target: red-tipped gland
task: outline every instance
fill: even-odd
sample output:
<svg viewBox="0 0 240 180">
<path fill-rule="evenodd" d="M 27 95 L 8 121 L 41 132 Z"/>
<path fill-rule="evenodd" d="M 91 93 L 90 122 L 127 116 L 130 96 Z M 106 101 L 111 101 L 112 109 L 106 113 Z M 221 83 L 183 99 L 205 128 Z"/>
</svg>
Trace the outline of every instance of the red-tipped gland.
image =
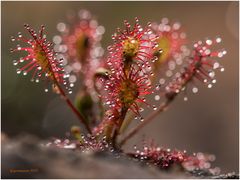
<svg viewBox="0 0 240 180">
<path fill-rule="evenodd" d="M 153 23 L 152 27 L 153 31 L 158 37 L 157 44 L 158 42 L 158 48 L 162 49 L 162 53 L 160 54 L 157 53 L 159 52 L 155 52 L 156 56 L 157 54 L 159 58 L 159 60 L 156 65 L 157 66 L 162 63 L 174 57 L 175 54 L 181 53 L 185 54 L 187 50 L 185 46 L 184 46 L 186 43 L 186 33 L 182 31 L 181 24 L 178 22 L 170 23 L 168 19 L 167 18 L 163 18 L 161 22 L 162 23 Z"/>
<path fill-rule="evenodd" d="M 75 17 L 76 16 L 72 17 L 71 21 L 64 23 L 58 23 L 57 28 L 61 34 L 59 36 L 55 36 L 55 48 L 65 56 L 70 59 L 74 62 L 77 62 L 84 66 L 84 64 L 88 64 L 92 57 L 93 58 L 101 57 L 103 53 L 99 53 L 99 50 L 102 51 L 100 44 L 100 40 L 102 39 L 102 35 L 104 34 L 105 30 L 103 26 L 98 25 L 98 22 L 94 19 L 89 11 L 83 9 L 78 12 L 79 16 Z M 78 72 L 83 69 L 76 69 Z"/>
<path fill-rule="evenodd" d="M 70 19 L 65 23 L 61 22 L 57 24 L 57 28 L 60 34 L 53 37 L 53 41 L 55 44 L 54 49 L 59 52 L 59 56 L 62 56 L 63 58 L 69 60 L 68 63 L 65 59 L 66 68 L 65 69 L 73 73 L 69 78 L 69 80 L 72 84 L 76 82 L 79 75 L 82 79 L 82 83 L 87 89 L 91 96 L 95 96 L 96 92 L 94 88 L 94 79 L 95 71 L 101 64 L 102 58 L 104 51 L 102 47 L 100 42 L 105 31 L 104 27 L 98 24 L 97 20 L 93 16 L 89 11 L 82 9 L 75 13 L 70 15 Z M 78 14 L 78 16 L 75 15 Z"/>
<path fill-rule="evenodd" d="M 139 23 L 137 18 L 134 26 L 133 27 L 126 21 L 124 22 L 125 26 L 125 30 L 121 30 L 119 27 L 117 30 L 118 33 L 116 33 L 111 37 L 114 41 L 113 45 L 108 47 L 109 53 L 108 61 L 108 65 L 113 69 L 117 70 L 122 67 L 123 62 L 126 62 L 132 64 L 136 64 L 140 67 L 144 65 L 144 66 L 148 66 L 155 57 L 154 57 L 153 53 L 155 49 L 157 43 L 156 41 L 156 37 L 152 32 L 150 28 L 149 29 L 150 25 L 148 25 L 144 28 L 141 27 Z"/>
<path fill-rule="evenodd" d="M 152 141 L 151 144 L 147 144 L 145 141 L 143 149 L 137 149 L 136 145 L 134 148 L 135 150 L 135 152 L 134 152 L 127 154 L 134 158 L 146 163 L 151 164 L 161 169 L 170 169 L 177 165 L 181 167 L 186 171 L 190 172 L 194 172 L 196 170 L 203 170 L 208 173 L 212 175 L 215 175 L 219 173 L 219 167 L 218 169 L 214 168 L 211 167 L 211 163 L 215 160 L 215 156 L 213 155 L 201 153 L 193 153 L 193 155 L 187 154 L 186 150 L 182 151 L 178 150 L 177 149 L 173 150 L 160 147 L 156 146 Z"/>
<path fill-rule="evenodd" d="M 217 60 L 212 58 L 216 57 L 220 58 L 222 57 L 226 54 L 226 50 L 214 51 L 209 48 L 214 44 L 214 41 L 207 39 L 205 42 L 199 41 L 195 44 L 194 45 L 194 49 L 192 53 L 192 55 L 188 62 L 186 66 L 178 76 L 173 79 L 165 88 L 166 92 L 166 97 L 171 99 L 173 97 L 178 93 L 185 90 L 185 86 L 187 86 L 189 82 L 191 82 L 195 80 L 197 80 L 205 84 L 207 84 L 208 88 L 212 87 L 215 82 L 216 84 L 215 74 L 214 70 L 219 69 L 222 73 L 225 69 L 216 61 Z M 192 91 L 194 92 L 192 93 L 197 93 L 198 91 L 197 87 L 193 87 Z M 221 38 L 216 38 L 215 43 L 219 43 L 221 42 Z M 184 98 L 185 101 L 188 98 Z"/>
<path fill-rule="evenodd" d="M 19 44 L 16 48 L 11 51 L 13 52 L 20 51 L 24 51 L 28 53 L 25 57 L 21 58 L 18 61 L 14 60 L 14 65 L 17 65 L 23 63 L 24 65 L 16 71 L 19 75 L 22 71 L 24 75 L 28 75 L 26 74 L 32 71 L 33 71 L 32 80 L 33 81 L 39 82 L 39 78 L 41 78 L 49 81 L 49 80 L 53 82 L 53 84 L 57 82 L 65 85 L 66 83 L 64 79 L 64 70 L 61 63 L 61 60 L 56 59 L 56 57 L 55 53 L 51 47 L 51 43 L 47 41 L 43 34 L 44 28 L 44 26 L 41 26 L 41 28 L 38 34 L 28 25 L 24 25 L 24 26 L 30 34 L 32 37 L 32 39 L 28 39 L 22 36 L 21 33 L 18 33 L 18 38 L 16 38 L 16 39 L 12 37 L 12 41 L 16 41 L 15 40 L 23 42 L 29 45 L 25 47 L 21 47 Z M 47 92 L 47 88 L 45 91 Z"/>
<path fill-rule="evenodd" d="M 151 86 L 150 81 L 147 75 L 142 75 L 140 74 L 140 70 L 136 70 L 132 66 L 127 76 L 123 71 L 113 74 L 110 75 L 110 79 L 107 81 L 106 86 L 107 94 L 105 97 L 106 104 L 110 106 L 110 108 L 116 109 L 117 111 L 120 109 L 131 109 L 135 114 L 139 116 L 139 107 L 138 102 L 147 104 L 144 99 L 146 95 L 151 94 Z"/>
</svg>

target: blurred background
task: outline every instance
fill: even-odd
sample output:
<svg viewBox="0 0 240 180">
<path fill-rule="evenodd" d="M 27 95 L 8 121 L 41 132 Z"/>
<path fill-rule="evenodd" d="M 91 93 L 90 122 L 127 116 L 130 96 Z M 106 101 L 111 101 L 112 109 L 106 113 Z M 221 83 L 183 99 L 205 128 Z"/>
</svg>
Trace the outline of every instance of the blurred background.
<svg viewBox="0 0 240 180">
<path fill-rule="evenodd" d="M 138 136 L 132 139 L 125 147 L 131 149 L 134 144 L 140 144 L 143 137 L 149 138 L 153 138 L 158 145 L 166 147 L 176 148 L 190 152 L 202 152 L 215 154 L 217 158 L 215 164 L 221 168 L 223 172 L 235 171 L 238 172 L 239 166 L 239 127 L 238 114 L 239 106 L 238 102 L 239 98 L 238 89 L 239 48 L 238 44 L 239 38 L 239 21 L 238 16 L 239 7 L 238 2 L 2 2 L 2 24 L 1 45 L 2 49 L 1 64 L 1 123 L 2 131 L 11 136 L 15 136 L 21 133 L 26 132 L 34 134 L 42 138 L 45 138 L 53 136 L 62 138 L 72 125 L 78 124 L 78 121 L 63 101 L 57 96 L 52 93 L 45 93 L 43 84 L 30 83 L 30 75 L 26 76 L 17 76 L 16 69 L 12 64 L 12 60 L 19 57 L 17 54 L 11 54 L 9 49 L 17 44 L 10 42 L 10 36 L 16 35 L 19 30 L 24 33 L 23 24 L 28 23 L 35 29 L 39 28 L 41 24 L 45 24 L 47 28 L 48 36 L 49 41 L 57 33 L 56 26 L 58 22 L 65 22 L 66 12 L 70 10 L 88 9 L 91 13 L 95 15 L 100 24 L 104 26 L 106 30 L 103 39 L 102 44 L 105 49 L 108 45 L 112 43 L 111 36 L 117 27 L 123 27 L 123 20 L 126 19 L 133 23 L 135 16 L 139 17 L 141 24 L 144 25 L 150 21 L 160 21 L 162 17 L 167 17 L 172 21 L 180 21 L 186 32 L 190 48 L 194 41 L 201 40 L 207 37 L 214 38 L 219 35 L 223 40 L 223 45 L 227 51 L 227 55 L 221 59 L 221 63 L 225 68 L 225 73 L 217 73 L 217 83 L 211 90 L 200 85 L 198 94 L 188 93 L 189 101 L 184 102 L 182 94 L 178 97 L 167 112 L 163 113 L 141 131 Z M 73 93 L 72 98 L 76 95 Z"/>
</svg>

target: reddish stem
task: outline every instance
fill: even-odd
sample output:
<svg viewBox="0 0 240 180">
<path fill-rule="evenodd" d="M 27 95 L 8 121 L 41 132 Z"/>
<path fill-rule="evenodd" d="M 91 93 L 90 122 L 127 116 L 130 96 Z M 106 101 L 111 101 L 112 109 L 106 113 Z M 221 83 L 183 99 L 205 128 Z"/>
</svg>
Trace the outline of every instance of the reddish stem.
<svg viewBox="0 0 240 180">
<path fill-rule="evenodd" d="M 166 98 L 167 98 L 166 102 L 164 102 L 159 106 L 158 110 L 153 112 L 147 117 L 143 123 L 139 124 L 136 128 L 132 129 L 128 135 L 124 138 L 123 139 L 120 143 L 120 147 L 125 144 L 127 140 L 131 138 L 133 136 L 141 129 L 147 124 L 153 120 L 159 113 L 165 111 L 170 103 L 173 101 L 178 94 L 178 93 L 173 92 L 171 93 L 166 94 Z M 197 63 L 193 65 L 195 66 L 194 67 L 198 66 L 190 73 L 189 77 L 185 79 L 181 86 L 184 87 L 192 80 L 196 72 L 196 69 L 202 67 Z M 186 73 L 188 73 L 187 71 Z"/>
<path fill-rule="evenodd" d="M 65 93 L 59 84 L 55 76 L 52 77 L 54 77 L 54 81 L 59 90 L 61 94 L 61 95 L 66 102 L 70 108 L 78 118 L 80 121 L 85 127 L 90 134 L 92 133 L 90 128 L 89 126 L 84 119 L 84 118 L 80 113 L 75 107 L 70 100 L 66 95 Z"/>
<path fill-rule="evenodd" d="M 64 91 L 61 87 L 57 79 L 53 70 L 52 65 L 48 58 L 47 59 L 47 60 L 49 64 L 49 71 L 52 72 L 52 76 L 51 76 L 53 79 L 54 84 L 55 84 L 60 92 L 61 95 L 66 102 L 70 108 L 78 118 L 79 119 L 81 123 L 83 123 L 85 127 L 90 134 L 92 134 L 91 130 L 89 126 L 84 119 L 84 118 L 80 113 L 74 106 L 67 96 L 66 95 Z M 34 40 L 38 43 L 44 53 L 45 52 L 47 54 L 46 52 L 39 41 L 35 36 L 33 36 Z M 29 30 L 30 34 L 32 33 Z"/>
</svg>

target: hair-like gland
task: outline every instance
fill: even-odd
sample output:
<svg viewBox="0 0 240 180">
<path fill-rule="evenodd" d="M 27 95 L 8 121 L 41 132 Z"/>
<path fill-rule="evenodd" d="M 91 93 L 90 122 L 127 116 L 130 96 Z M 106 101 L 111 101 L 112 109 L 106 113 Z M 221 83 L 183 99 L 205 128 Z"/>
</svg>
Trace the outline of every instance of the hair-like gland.
<svg viewBox="0 0 240 180">
<path fill-rule="evenodd" d="M 30 46 L 26 47 L 22 47 L 18 46 L 17 48 L 12 50 L 12 52 L 19 51 L 25 51 L 29 54 L 18 61 L 14 61 L 14 65 L 18 65 L 16 64 L 26 62 L 28 63 L 26 64 L 17 71 L 18 75 L 22 70 L 24 75 L 33 70 L 34 70 L 32 77 L 32 81 L 37 75 L 37 77 L 41 77 L 43 78 L 47 77 L 51 79 L 51 81 L 57 81 L 60 83 L 65 83 L 64 76 L 64 70 L 62 66 L 61 65 L 61 60 L 57 60 L 54 51 L 49 47 L 51 47 L 51 43 L 47 41 L 45 37 L 43 37 L 44 26 L 41 26 L 41 28 L 38 35 L 37 34 L 33 29 L 28 26 L 30 25 L 25 25 L 25 27 L 28 31 L 32 37 L 34 39 L 28 39 L 24 37 L 23 37 L 20 32 L 17 39 L 16 39 L 12 37 L 12 41 L 13 41 L 17 40 L 28 44 Z M 36 79 L 36 83 L 40 80 Z M 43 75 L 44 72 L 44 77 Z"/>
</svg>

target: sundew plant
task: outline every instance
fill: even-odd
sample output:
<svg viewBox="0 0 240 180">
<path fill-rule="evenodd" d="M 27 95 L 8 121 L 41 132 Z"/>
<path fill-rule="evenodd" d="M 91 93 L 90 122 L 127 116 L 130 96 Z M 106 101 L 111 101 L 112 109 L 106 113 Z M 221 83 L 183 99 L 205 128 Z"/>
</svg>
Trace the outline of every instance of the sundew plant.
<svg viewBox="0 0 240 180">
<path fill-rule="evenodd" d="M 144 140 L 142 147 L 133 146 L 132 152 L 127 152 L 122 148 L 133 136 L 137 136 L 139 131 L 154 120 L 158 114 L 165 112 L 179 95 L 184 101 L 188 100 L 188 93 L 198 93 L 198 86 L 206 86 L 206 88 L 213 88 L 216 81 L 216 75 L 220 72 L 224 72 L 224 68 L 221 64 L 222 59 L 227 52 L 221 44 L 223 40 L 218 36 L 199 40 L 195 42 L 188 42 L 186 33 L 179 22 L 172 21 L 167 18 L 162 18 L 157 22 L 141 23 L 141 16 L 136 17 L 133 24 L 124 19 L 122 24 L 112 35 L 112 42 L 104 52 L 101 42 L 105 29 L 87 10 L 80 10 L 77 16 L 71 16 L 66 23 L 62 22 L 56 24 L 58 32 L 51 40 L 47 40 L 45 27 L 43 24 L 38 30 L 34 30 L 30 25 L 25 24 L 23 33 L 19 32 L 16 36 L 10 38 L 17 46 L 12 48 L 13 64 L 16 68 L 16 74 L 28 76 L 30 80 L 40 84 L 46 93 L 55 93 L 61 98 L 77 117 L 82 126 L 72 126 L 71 131 L 71 138 L 57 139 L 45 145 L 73 150 L 77 149 L 82 152 L 91 151 L 95 152 L 104 151 L 116 154 L 123 154 L 129 157 L 158 167 L 162 169 L 169 169 L 176 164 L 188 172 L 195 172 L 200 170 L 210 175 L 216 175 L 220 173 L 220 169 L 216 167 L 211 167 L 211 162 L 215 159 L 214 155 L 199 153 L 189 154 L 185 151 L 160 147 L 153 141 Z M 73 92 L 72 88 L 78 80 L 82 85 L 76 93 L 77 94 L 73 103 L 68 96 Z M 152 113 L 142 116 L 144 109 L 149 109 Z M 129 125 L 135 120 L 138 124 L 129 130 Z M 18 51 L 26 52 L 24 57 L 19 57 Z M 150 97 L 154 99 L 154 103 L 150 102 Z"/>
</svg>

